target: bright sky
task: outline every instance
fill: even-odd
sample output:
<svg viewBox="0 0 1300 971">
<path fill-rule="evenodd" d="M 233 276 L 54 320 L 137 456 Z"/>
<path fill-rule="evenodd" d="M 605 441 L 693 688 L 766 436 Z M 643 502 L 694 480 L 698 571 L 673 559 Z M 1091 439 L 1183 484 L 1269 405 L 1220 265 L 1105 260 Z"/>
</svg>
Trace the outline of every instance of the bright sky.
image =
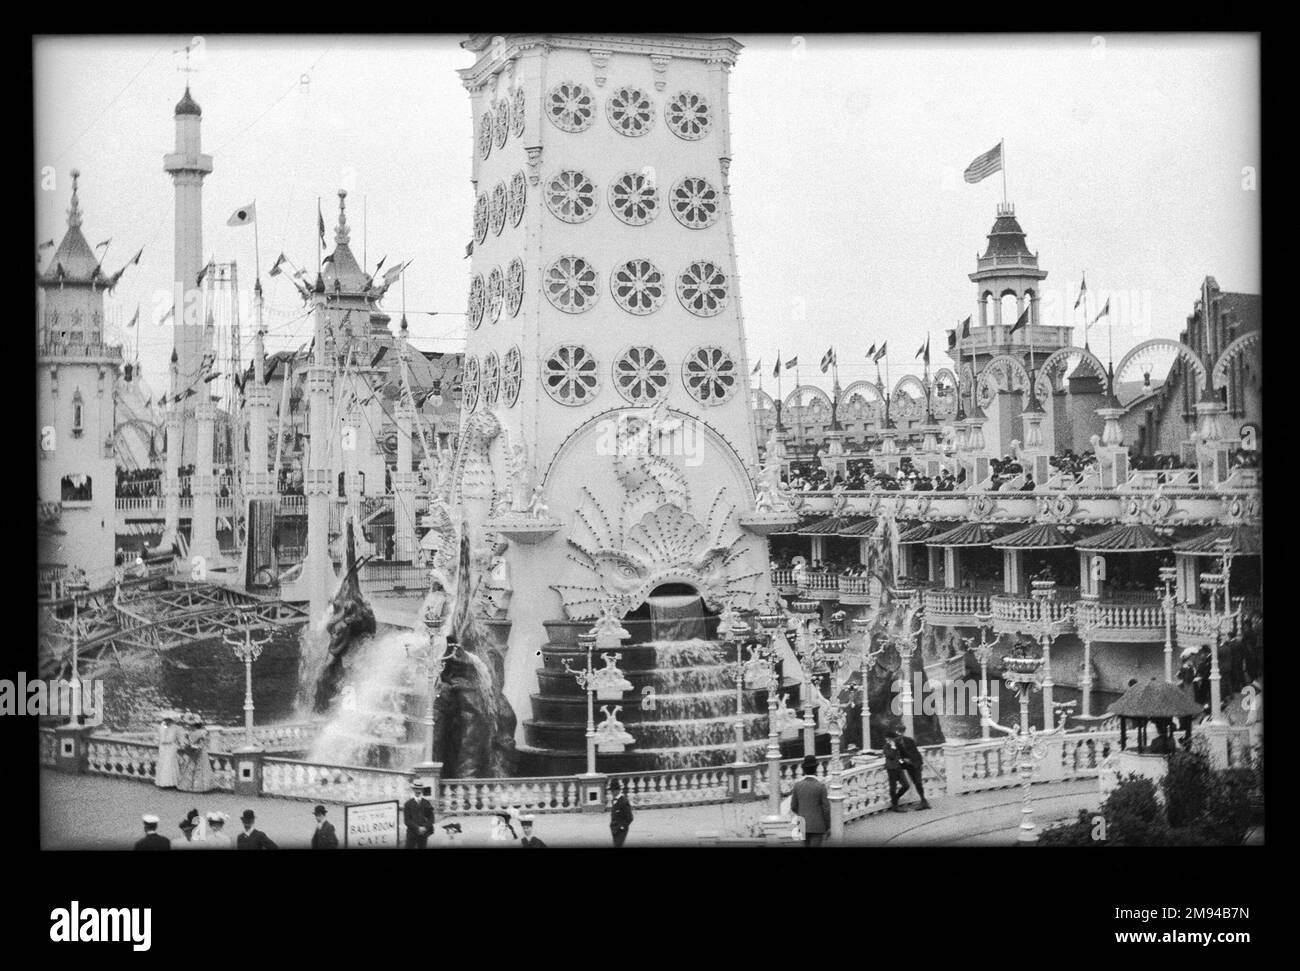
<svg viewBox="0 0 1300 971">
<path fill-rule="evenodd" d="M 936 362 L 946 362 L 944 331 L 975 310 L 975 288 L 968 280 L 1003 192 L 1000 175 L 969 186 L 960 175 L 972 159 L 1005 138 L 1008 195 L 1048 277 L 1043 291 L 1069 318 L 1082 270 L 1095 303 L 1113 293 L 1115 358 L 1145 337 L 1177 337 L 1208 273 L 1226 290 L 1260 292 L 1260 192 L 1243 187 L 1259 163 L 1259 59 L 1254 35 L 1186 35 L 943 36 L 738 36 L 746 46 L 732 75 L 732 199 L 750 361 L 762 360 L 766 388 L 777 353 L 799 356 L 803 380 L 810 381 L 827 346 L 837 346 L 842 384 L 874 375 L 863 357 L 869 344 L 889 340 L 892 377 L 920 367 L 912 355 L 930 333 Z M 473 205 L 469 100 L 454 71 L 473 62 L 456 37 L 269 38 L 206 36 L 191 87 L 203 110 L 203 147 L 215 160 L 204 188 L 204 248 L 219 261 L 237 260 L 244 286 L 251 286 L 253 230 L 225 226 L 231 212 L 256 198 L 263 272 L 281 250 L 302 267 L 315 258 L 316 197 L 333 225 L 339 187 L 348 188 L 353 250 L 368 261 L 410 259 L 405 302 L 417 345 L 447 351 L 462 347 Z M 111 272 L 144 247 L 115 294 L 123 324 L 140 305 L 139 359 L 157 389 L 170 351 L 170 327 L 151 324 L 167 308 L 172 270 L 172 188 L 161 161 L 173 144 L 172 110 L 184 87 L 182 36 L 37 39 L 35 48 L 37 242 L 63 235 L 72 168 L 80 168 L 84 232 L 92 245 L 113 238 L 104 266 Z M 309 338 L 306 322 L 284 325 L 272 314 L 269 350 L 296 348 Z M 264 278 L 269 306 L 293 315 L 301 306 L 290 284 Z M 1105 322 L 1091 333 L 1091 346 L 1106 358 Z M 41 172 L 49 165 L 58 173 L 54 191 L 41 191 Z M 396 317 L 402 305 L 395 291 L 385 308 Z"/>
</svg>

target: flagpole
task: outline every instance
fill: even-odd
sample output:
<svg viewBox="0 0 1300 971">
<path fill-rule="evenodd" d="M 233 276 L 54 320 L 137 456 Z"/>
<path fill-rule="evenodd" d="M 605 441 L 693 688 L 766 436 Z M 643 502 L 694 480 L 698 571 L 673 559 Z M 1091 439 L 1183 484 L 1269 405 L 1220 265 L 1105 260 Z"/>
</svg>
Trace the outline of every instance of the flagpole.
<svg viewBox="0 0 1300 971">
<path fill-rule="evenodd" d="M 323 226 L 323 215 L 321 209 L 321 199 L 318 195 L 318 224 L 316 236 L 317 242 L 316 241 L 317 256 L 318 276 L 321 272 L 321 249 L 323 234 L 322 228 Z"/>
<path fill-rule="evenodd" d="M 260 250 L 258 222 L 256 217 L 255 198 L 251 207 L 254 214 L 253 222 L 254 228 L 255 250 L 255 283 L 260 286 Z"/>
<path fill-rule="evenodd" d="M 1006 163 L 1004 143 L 1004 139 L 1000 139 L 1000 152 L 1002 159 L 1002 178 L 1003 184 L 1004 206 L 1007 201 Z"/>
</svg>

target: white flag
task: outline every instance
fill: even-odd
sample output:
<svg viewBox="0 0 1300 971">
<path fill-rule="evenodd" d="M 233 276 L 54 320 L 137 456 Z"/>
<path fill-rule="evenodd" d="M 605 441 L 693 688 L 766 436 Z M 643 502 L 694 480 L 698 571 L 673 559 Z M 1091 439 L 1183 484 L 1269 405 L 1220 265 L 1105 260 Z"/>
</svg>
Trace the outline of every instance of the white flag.
<svg viewBox="0 0 1300 971">
<path fill-rule="evenodd" d="M 246 206 L 237 209 L 228 220 L 227 226 L 242 226 L 255 222 L 255 203 L 251 203 Z"/>
</svg>

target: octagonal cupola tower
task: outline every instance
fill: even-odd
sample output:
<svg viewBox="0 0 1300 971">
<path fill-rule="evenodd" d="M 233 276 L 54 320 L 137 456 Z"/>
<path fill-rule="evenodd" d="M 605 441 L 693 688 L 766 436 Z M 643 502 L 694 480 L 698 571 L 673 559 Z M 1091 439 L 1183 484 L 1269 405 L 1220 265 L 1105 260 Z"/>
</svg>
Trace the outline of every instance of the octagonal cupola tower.
<svg viewBox="0 0 1300 971">
<path fill-rule="evenodd" d="M 462 44 L 477 60 L 459 73 L 472 101 L 474 206 L 471 277 L 461 416 L 461 449 L 451 483 L 452 502 L 463 508 L 478 550 L 510 543 L 498 567 L 513 591 L 499 617 L 511 621 L 505 688 L 517 712 L 536 688 L 536 649 L 547 639 L 542 624 L 586 630 L 601 613 L 642 614 L 658 589 L 697 594 L 707 614 L 731 601 L 739 610 L 767 589 L 766 542 L 739 523 L 755 504 L 751 472 L 758 455 L 749 410 L 748 376 L 729 191 L 728 81 L 741 45 L 726 37 L 675 36 L 477 35 Z"/>
</svg>

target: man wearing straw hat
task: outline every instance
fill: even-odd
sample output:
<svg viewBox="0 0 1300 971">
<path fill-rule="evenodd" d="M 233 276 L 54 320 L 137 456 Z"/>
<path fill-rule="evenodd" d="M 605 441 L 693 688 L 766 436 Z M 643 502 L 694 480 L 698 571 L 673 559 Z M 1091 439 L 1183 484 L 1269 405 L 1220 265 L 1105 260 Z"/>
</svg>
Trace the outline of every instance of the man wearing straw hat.
<svg viewBox="0 0 1300 971">
<path fill-rule="evenodd" d="M 171 842 L 158 833 L 159 817 L 153 814 L 146 814 L 141 817 L 145 835 L 135 843 L 134 849 L 148 851 L 171 850 Z"/>
<path fill-rule="evenodd" d="M 409 849 L 425 849 L 435 821 L 434 809 L 432 803 L 426 796 L 428 789 L 422 780 L 414 779 L 411 784 L 412 795 L 403 806 L 403 814 L 406 831 L 405 847 Z"/>
</svg>

